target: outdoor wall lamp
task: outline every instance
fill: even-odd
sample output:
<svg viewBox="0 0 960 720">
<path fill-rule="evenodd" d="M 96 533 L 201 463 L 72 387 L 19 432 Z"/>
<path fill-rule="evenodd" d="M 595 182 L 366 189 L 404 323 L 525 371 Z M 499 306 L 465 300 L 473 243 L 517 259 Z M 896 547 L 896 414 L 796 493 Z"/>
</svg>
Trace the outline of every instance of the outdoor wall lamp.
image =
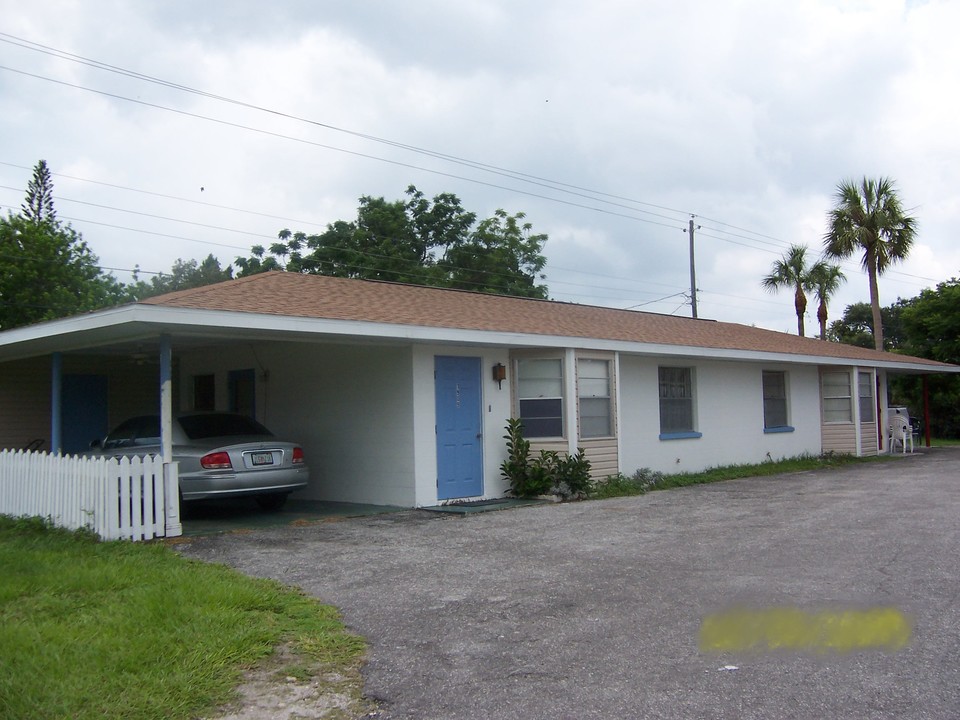
<svg viewBox="0 0 960 720">
<path fill-rule="evenodd" d="M 506 367 L 502 363 L 498 363 L 493 366 L 492 370 L 493 380 L 498 382 L 498 388 L 502 389 L 502 383 L 506 378 Z"/>
</svg>

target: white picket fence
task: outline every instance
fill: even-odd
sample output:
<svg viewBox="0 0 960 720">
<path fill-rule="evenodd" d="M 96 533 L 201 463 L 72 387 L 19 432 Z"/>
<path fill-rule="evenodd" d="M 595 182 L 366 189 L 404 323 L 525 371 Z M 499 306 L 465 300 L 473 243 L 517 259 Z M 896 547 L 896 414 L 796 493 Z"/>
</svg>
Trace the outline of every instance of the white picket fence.
<svg viewBox="0 0 960 720">
<path fill-rule="evenodd" d="M 115 459 L 56 455 L 43 452 L 0 450 L 0 514 L 16 517 L 33 516 L 49 519 L 54 525 L 70 529 L 89 528 L 103 539 L 145 540 L 180 533 L 178 511 L 174 510 L 168 518 L 164 478 L 164 464 L 160 458 L 151 456 Z M 167 465 L 167 482 L 176 482 L 177 465 Z"/>
</svg>

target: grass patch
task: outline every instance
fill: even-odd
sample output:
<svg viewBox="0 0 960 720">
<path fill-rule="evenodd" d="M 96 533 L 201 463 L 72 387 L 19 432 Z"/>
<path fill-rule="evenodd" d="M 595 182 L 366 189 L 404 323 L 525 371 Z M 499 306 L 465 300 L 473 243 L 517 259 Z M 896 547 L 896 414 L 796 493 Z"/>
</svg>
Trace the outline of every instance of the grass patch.
<svg viewBox="0 0 960 720">
<path fill-rule="evenodd" d="M 56 530 L 37 519 L 0 518 L 0 718 L 193 718 L 208 714 L 234 699 L 243 671 L 269 660 L 276 648 L 286 644 L 298 656 L 298 676 L 312 671 L 357 674 L 365 648 L 363 640 L 346 631 L 336 610 L 275 582 L 250 578 L 226 567 L 187 560 L 160 543 L 100 542 L 91 533 Z"/>
<path fill-rule="evenodd" d="M 622 473 L 609 477 L 595 485 L 590 497 L 601 499 L 606 498 L 639 495 L 651 491 L 749 477 L 755 477 L 802 471 L 816 470 L 866 462 L 873 462 L 889 459 L 884 456 L 864 457 L 842 454 L 829 454 L 820 456 L 801 456 L 754 464 L 742 464 L 710 468 L 701 472 L 689 473 L 666 474 L 644 468 L 637 471 L 630 477 Z"/>
<path fill-rule="evenodd" d="M 960 439 L 950 438 L 931 438 L 931 447 L 953 447 L 960 446 Z M 918 447 L 922 447 L 924 443 L 923 437 L 918 443 Z"/>
</svg>

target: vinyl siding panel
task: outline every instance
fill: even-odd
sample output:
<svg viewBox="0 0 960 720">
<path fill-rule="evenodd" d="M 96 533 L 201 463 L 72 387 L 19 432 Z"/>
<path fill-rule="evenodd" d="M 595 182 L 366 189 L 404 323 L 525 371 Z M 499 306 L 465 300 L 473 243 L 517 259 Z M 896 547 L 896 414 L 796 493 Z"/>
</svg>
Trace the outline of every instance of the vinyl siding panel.
<svg viewBox="0 0 960 720">
<path fill-rule="evenodd" d="M 532 458 L 538 456 L 541 450 L 554 451 L 560 453 L 566 453 L 568 450 L 568 443 L 563 438 L 555 441 L 551 441 L 530 440 L 530 454 Z"/>
<path fill-rule="evenodd" d="M 851 454 L 856 454 L 856 439 L 855 426 L 851 423 L 837 423 L 835 424 L 823 424 L 821 429 L 822 447 L 824 453 L 829 452 Z"/>
<path fill-rule="evenodd" d="M 620 471 L 617 438 L 605 438 L 593 440 L 582 440 L 578 445 L 584 450 L 585 456 L 591 463 L 591 477 L 595 480 L 601 480 Z"/>
<path fill-rule="evenodd" d="M 874 455 L 879 455 L 878 425 L 874 422 L 861 424 L 861 454 L 865 456 Z"/>
</svg>

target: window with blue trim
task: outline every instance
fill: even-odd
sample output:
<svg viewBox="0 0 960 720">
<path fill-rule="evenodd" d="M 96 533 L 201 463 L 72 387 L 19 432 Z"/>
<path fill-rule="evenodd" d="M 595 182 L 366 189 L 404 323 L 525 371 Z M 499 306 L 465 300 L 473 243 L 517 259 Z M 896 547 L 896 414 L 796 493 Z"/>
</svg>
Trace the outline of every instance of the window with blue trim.
<svg viewBox="0 0 960 720">
<path fill-rule="evenodd" d="M 694 421 L 694 393 L 692 368 L 676 367 L 659 367 L 660 436 L 675 435 L 692 437 L 695 432 Z"/>
<path fill-rule="evenodd" d="M 787 381 L 785 372 L 777 371 L 762 371 L 762 380 L 764 421 L 764 429 L 768 431 L 773 430 L 786 429 L 789 425 L 787 399 Z"/>
</svg>

